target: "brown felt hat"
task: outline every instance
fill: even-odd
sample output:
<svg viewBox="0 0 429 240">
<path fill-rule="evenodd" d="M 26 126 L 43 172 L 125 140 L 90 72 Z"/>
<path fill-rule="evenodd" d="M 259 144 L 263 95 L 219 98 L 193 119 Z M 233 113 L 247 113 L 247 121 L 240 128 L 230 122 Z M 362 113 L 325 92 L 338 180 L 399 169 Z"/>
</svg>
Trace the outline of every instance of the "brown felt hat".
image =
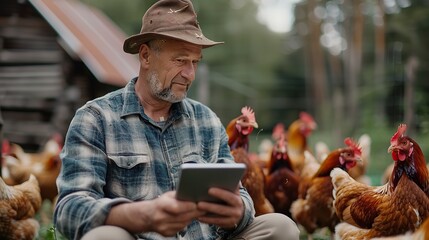
<svg viewBox="0 0 429 240">
<path fill-rule="evenodd" d="M 138 53 L 140 45 L 160 36 L 163 36 L 185 41 L 193 44 L 200 45 L 204 48 L 210 47 L 218 44 L 222 44 L 224 42 L 216 42 L 209 39 L 204 36 L 198 23 L 196 14 L 191 1 L 187 0 L 159 0 L 147 10 L 142 19 L 142 27 L 140 33 L 129 37 L 124 41 L 123 50 L 128 53 L 134 54 Z"/>
</svg>

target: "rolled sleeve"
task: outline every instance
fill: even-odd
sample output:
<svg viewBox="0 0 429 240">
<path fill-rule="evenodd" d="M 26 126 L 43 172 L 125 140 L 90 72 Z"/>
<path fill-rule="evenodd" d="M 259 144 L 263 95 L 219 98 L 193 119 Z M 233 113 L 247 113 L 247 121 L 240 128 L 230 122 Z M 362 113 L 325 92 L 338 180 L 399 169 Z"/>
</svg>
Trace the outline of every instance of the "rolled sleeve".
<svg viewBox="0 0 429 240">
<path fill-rule="evenodd" d="M 104 225 L 105 221 L 110 210 L 114 206 L 123 203 L 131 202 L 130 200 L 123 198 L 109 199 L 105 198 L 96 200 L 90 197 L 77 194 L 72 194 L 63 199 L 59 202 L 55 211 L 55 227 L 69 239 L 79 239 L 86 233 L 92 229 L 99 226 Z"/>
</svg>

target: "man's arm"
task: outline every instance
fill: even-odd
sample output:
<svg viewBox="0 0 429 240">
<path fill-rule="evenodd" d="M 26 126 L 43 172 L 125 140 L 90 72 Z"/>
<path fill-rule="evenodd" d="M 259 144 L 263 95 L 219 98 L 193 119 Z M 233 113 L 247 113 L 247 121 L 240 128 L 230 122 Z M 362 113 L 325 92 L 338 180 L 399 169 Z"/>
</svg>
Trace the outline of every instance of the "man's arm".
<svg viewBox="0 0 429 240">
<path fill-rule="evenodd" d="M 171 191 L 161 195 L 160 197 L 156 199 L 137 202 L 120 204 L 113 207 L 109 213 L 105 223 L 107 225 L 113 225 L 121 227 L 132 233 L 151 232 L 157 232 L 164 236 L 173 236 L 178 232 L 182 230 L 195 219 L 205 214 L 205 212 L 198 210 L 196 204 L 192 202 L 178 201 L 175 197 L 175 191 Z"/>
</svg>

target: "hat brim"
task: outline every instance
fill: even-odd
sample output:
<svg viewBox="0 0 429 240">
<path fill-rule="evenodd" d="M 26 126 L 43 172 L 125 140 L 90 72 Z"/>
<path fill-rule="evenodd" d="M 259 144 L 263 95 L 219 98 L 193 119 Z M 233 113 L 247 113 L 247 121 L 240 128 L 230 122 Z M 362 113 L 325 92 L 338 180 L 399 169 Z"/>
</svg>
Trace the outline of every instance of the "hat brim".
<svg viewBox="0 0 429 240">
<path fill-rule="evenodd" d="M 152 32 L 133 35 L 128 38 L 124 41 L 123 50 L 127 53 L 134 54 L 138 53 L 141 45 L 142 44 L 154 39 L 161 37 L 167 37 L 188 42 L 193 44 L 200 45 L 205 48 L 225 43 L 223 42 L 216 42 L 211 40 L 207 38 L 203 35 L 197 35 L 194 33 L 184 30 L 180 31 L 174 31 L 170 32 L 158 33 Z"/>
</svg>

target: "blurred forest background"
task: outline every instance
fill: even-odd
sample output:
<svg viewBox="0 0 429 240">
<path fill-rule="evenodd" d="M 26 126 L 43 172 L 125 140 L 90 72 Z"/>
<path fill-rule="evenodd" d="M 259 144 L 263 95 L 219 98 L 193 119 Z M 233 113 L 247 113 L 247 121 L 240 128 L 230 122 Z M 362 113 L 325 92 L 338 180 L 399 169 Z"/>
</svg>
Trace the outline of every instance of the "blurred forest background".
<svg viewBox="0 0 429 240">
<path fill-rule="evenodd" d="M 265 135 L 269 135 L 273 126 L 280 121 L 286 125 L 298 117 L 299 111 L 306 111 L 313 115 L 319 125 L 310 142 L 323 140 L 332 148 L 341 147 L 345 136 L 357 137 L 366 132 L 373 138 L 372 157 L 384 159 L 371 162 L 380 168 L 390 163 L 387 149 L 390 138 L 401 121 L 409 125 L 408 134 L 415 135 L 427 155 L 429 147 L 429 83 L 426 78 L 429 70 L 429 0 L 423 0 L 300 0 L 291 1 L 285 0 L 193 0 L 201 27 L 206 36 L 217 41 L 224 41 L 226 44 L 204 50 L 204 58 L 199 67 L 197 78 L 189 96 L 207 104 L 217 113 L 225 125 L 231 119 L 238 115 L 242 106 L 247 105 L 253 107 L 260 127 L 258 135 L 254 133 L 255 145 Z M 81 0 L 102 10 L 129 36 L 140 31 L 142 14 L 154 1 L 129 0 L 125 1 L 107 0 Z M 284 18 L 293 19 L 290 31 L 272 31 L 261 17 L 263 8 L 271 4 L 274 8 L 286 3 L 292 6 L 292 11 L 283 13 Z M 378 174 L 382 170 L 368 170 L 373 174 Z"/>
</svg>

